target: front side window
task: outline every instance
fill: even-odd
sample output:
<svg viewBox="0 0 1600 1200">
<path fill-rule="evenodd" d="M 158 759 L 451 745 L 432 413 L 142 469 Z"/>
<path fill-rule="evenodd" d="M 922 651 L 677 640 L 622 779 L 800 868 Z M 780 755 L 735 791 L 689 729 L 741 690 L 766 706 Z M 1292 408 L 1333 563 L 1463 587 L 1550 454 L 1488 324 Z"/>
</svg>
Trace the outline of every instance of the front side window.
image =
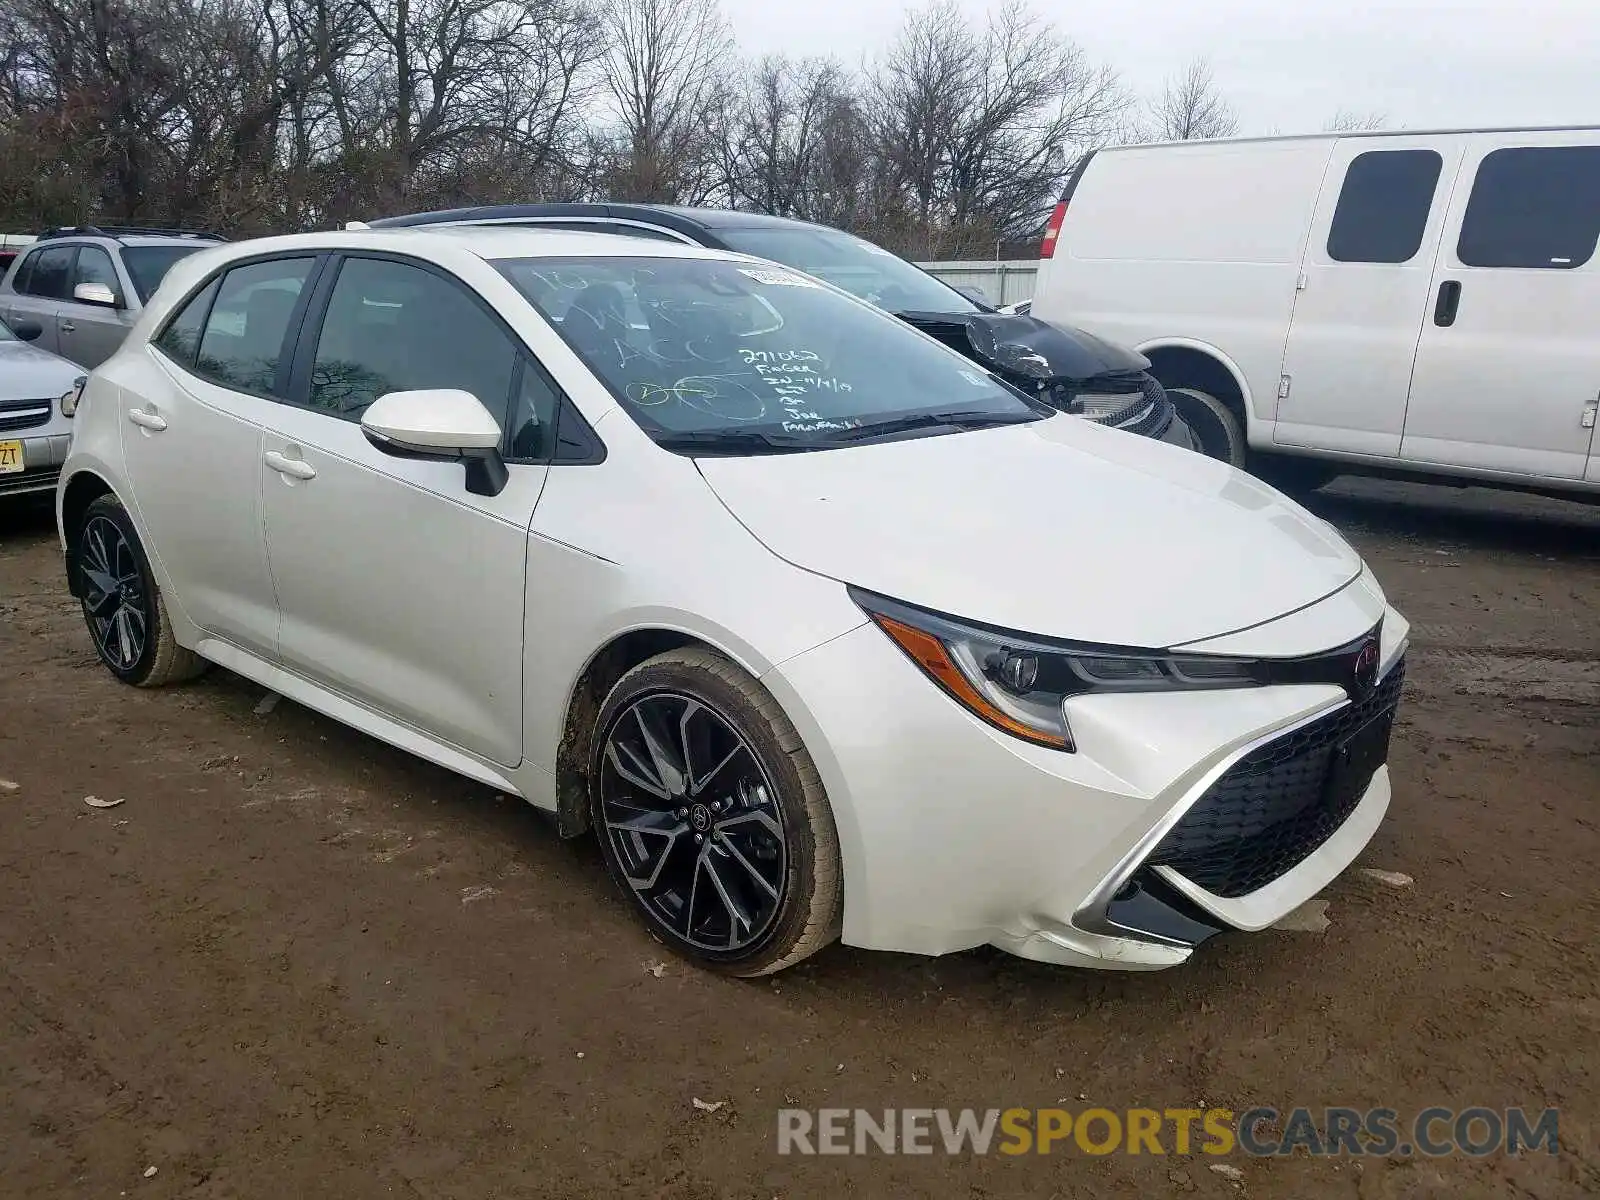
<svg viewBox="0 0 1600 1200">
<path fill-rule="evenodd" d="M 1492 151 L 1480 163 L 1463 220 L 1456 253 L 1460 262 L 1471 267 L 1571 269 L 1585 265 L 1593 255 L 1600 232 L 1600 146 L 1518 147 Z"/>
<path fill-rule="evenodd" d="M 45 298 L 62 299 L 69 295 L 68 284 L 77 247 L 71 246 L 58 246 L 35 252 L 31 273 L 27 281 L 26 293 Z"/>
<path fill-rule="evenodd" d="M 1420 250 L 1442 166 L 1442 157 L 1431 149 L 1364 152 L 1350 161 L 1334 212 L 1327 243 L 1328 257 L 1337 262 L 1398 264 L 1411 260 Z"/>
<path fill-rule="evenodd" d="M 421 267 L 380 259 L 350 258 L 344 261 L 329 302 L 317 344 L 309 398 L 309 406 L 355 422 L 376 398 L 389 392 L 444 388 L 469 391 L 504 425 L 517 355 L 510 337 L 462 286 Z"/>
<path fill-rule="evenodd" d="M 105 250 L 97 246 L 84 245 L 79 250 L 72 281 L 73 288 L 81 284 L 99 284 L 109 288 L 120 304 L 122 297 L 122 288 L 110 256 Z"/>
<path fill-rule="evenodd" d="M 307 256 L 246 264 L 229 270 L 223 277 L 200 340 L 195 370 L 225 387 L 265 396 L 277 395 L 277 380 L 292 313 L 315 260 Z"/>
<path fill-rule="evenodd" d="M 983 311 L 978 304 L 918 268 L 877 245 L 841 231 L 795 223 L 721 227 L 714 232 L 730 249 L 782 263 L 823 279 L 887 311 L 897 313 L 920 312 L 963 315 Z"/>
<path fill-rule="evenodd" d="M 498 260 L 494 265 L 532 302 L 645 430 L 669 448 L 703 443 L 711 453 L 738 452 L 760 438 L 787 448 L 821 449 L 858 439 L 888 425 L 926 426 L 933 431 L 1041 419 L 1028 401 L 981 368 L 892 318 L 782 267 L 705 259 L 595 257 Z"/>
</svg>

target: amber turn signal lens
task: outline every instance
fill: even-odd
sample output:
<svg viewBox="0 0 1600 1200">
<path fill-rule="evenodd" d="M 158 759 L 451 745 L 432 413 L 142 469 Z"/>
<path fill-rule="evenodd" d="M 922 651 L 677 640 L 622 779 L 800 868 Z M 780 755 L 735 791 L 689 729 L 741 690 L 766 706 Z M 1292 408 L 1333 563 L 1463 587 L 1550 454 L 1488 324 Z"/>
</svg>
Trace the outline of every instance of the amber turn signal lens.
<svg viewBox="0 0 1600 1200">
<path fill-rule="evenodd" d="M 873 619 L 896 644 L 941 687 L 980 718 L 1013 735 L 1033 743 L 1057 749 L 1073 749 L 1067 738 L 1047 733 L 1017 720 L 999 709 L 981 694 L 950 656 L 943 642 L 932 634 L 874 612 Z"/>
</svg>

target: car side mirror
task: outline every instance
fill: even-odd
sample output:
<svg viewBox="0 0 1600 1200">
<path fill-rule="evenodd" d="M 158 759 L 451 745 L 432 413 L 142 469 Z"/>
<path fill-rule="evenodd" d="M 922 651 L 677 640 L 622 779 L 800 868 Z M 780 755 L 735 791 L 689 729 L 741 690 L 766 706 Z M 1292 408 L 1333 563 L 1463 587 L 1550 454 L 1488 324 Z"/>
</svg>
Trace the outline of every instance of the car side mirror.
<svg viewBox="0 0 1600 1200">
<path fill-rule="evenodd" d="M 42 335 L 43 330 L 41 325 L 35 321 L 24 319 L 18 319 L 11 323 L 10 328 L 14 336 L 21 341 L 28 342 L 34 341 Z"/>
<path fill-rule="evenodd" d="M 115 293 L 107 284 L 91 283 L 78 283 L 73 290 L 73 300 L 82 303 L 114 308 L 120 307 Z"/>
<path fill-rule="evenodd" d="M 510 477 L 499 451 L 503 433 L 498 422 L 472 393 L 459 389 L 428 389 L 384 393 L 364 411 L 360 425 L 369 442 L 385 453 L 400 457 L 440 461 L 463 461 L 466 467 L 466 489 L 474 495 L 497 496 L 505 487 Z"/>
</svg>

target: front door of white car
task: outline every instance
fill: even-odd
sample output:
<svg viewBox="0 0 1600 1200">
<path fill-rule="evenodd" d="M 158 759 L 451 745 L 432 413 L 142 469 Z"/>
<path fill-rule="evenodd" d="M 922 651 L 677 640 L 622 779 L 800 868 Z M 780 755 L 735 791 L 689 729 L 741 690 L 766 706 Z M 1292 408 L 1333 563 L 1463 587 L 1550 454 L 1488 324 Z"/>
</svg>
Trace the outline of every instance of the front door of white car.
<svg viewBox="0 0 1600 1200">
<path fill-rule="evenodd" d="M 1304 255 L 1285 353 L 1274 439 L 1279 444 L 1384 456 L 1399 454 L 1418 336 L 1431 305 L 1434 260 L 1461 151 L 1460 143 L 1427 138 L 1385 137 L 1380 144 L 1369 138 L 1343 138 L 1334 145 Z"/>
<path fill-rule="evenodd" d="M 1600 262 L 1594 258 L 1600 223 L 1600 143 L 1593 131 L 1541 134 L 1533 146 L 1511 134 L 1483 134 L 1467 139 L 1416 357 L 1400 454 L 1409 460 L 1565 479 L 1584 477 L 1593 442 L 1594 407 L 1600 394 L 1600 342 L 1594 326 L 1600 307 Z"/>
<path fill-rule="evenodd" d="M 470 392 L 502 423 L 524 371 L 518 343 L 476 296 L 435 268 L 385 257 L 353 255 L 329 264 L 318 286 L 296 355 L 295 403 L 275 404 L 265 417 L 263 511 L 269 562 L 280 609 L 279 657 L 284 667 L 328 689 L 489 761 L 515 767 L 522 757 L 524 590 L 529 525 L 549 467 L 512 458 L 507 486 L 494 497 L 469 493 L 463 464 L 397 457 L 369 443 L 358 421 L 377 396 L 399 391 L 449 387 Z"/>
<path fill-rule="evenodd" d="M 269 409 L 290 314 L 317 261 L 313 255 L 236 266 L 187 302 L 152 344 L 152 367 L 166 375 L 164 386 L 122 391 L 122 445 L 133 500 L 146 530 L 174 532 L 152 539 L 152 549 L 171 579 L 183 613 L 206 634 L 268 660 L 277 653 L 278 615 L 261 535 L 262 431 L 258 419 Z"/>
</svg>

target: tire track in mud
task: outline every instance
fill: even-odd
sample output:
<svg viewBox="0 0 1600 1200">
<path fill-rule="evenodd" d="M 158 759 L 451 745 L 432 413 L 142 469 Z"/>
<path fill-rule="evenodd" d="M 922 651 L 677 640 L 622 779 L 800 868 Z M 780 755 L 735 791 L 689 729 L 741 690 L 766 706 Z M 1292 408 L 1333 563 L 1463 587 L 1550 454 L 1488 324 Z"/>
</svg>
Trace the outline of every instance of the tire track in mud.
<svg viewBox="0 0 1600 1200">
<path fill-rule="evenodd" d="M 1407 684 L 1425 693 L 1490 697 L 1514 701 L 1547 701 L 1582 704 L 1600 704 L 1600 650 L 1535 648 L 1476 644 L 1453 637 L 1449 626 L 1418 626 L 1413 629 Z"/>
</svg>

